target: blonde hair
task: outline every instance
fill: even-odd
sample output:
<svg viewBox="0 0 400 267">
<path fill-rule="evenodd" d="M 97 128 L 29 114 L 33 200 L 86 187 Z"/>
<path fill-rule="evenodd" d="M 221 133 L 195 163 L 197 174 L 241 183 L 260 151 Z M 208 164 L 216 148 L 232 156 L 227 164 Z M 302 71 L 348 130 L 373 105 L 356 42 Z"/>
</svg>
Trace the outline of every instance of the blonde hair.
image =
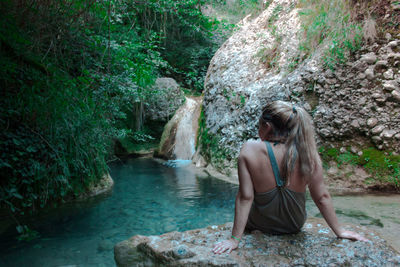
<svg viewBox="0 0 400 267">
<path fill-rule="evenodd" d="M 311 117 L 303 108 L 295 106 L 290 103 L 282 101 L 275 101 L 264 107 L 262 114 L 260 117 L 260 121 L 269 122 L 272 124 L 274 136 L 284 141 L 286 148 L 286 152 L 281 164 L 281 168 L 282 178 L 286 179 L 290 176 L 294 169 L 297 158 L 299 160 L 300 172 L 301 176 L 307 181 L 310 174 L 312 174 L 320 163 L 320 158 L 317 149 L 314 136 L 315 134 Z"/>
</svg>

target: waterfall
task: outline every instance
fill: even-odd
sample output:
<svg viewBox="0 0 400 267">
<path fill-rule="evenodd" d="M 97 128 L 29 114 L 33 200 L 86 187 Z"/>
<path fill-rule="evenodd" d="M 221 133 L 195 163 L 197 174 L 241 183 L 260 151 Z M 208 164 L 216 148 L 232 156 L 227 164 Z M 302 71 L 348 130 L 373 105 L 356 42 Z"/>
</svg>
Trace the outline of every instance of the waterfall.
<svg viewBox="0 0 400 267">
<path fill-rule="evenodd" d="M 159 149 L 157 153 L 160 156 L 169 159 L 168 165 L 175 166 L 179 166 L 189 164 L 195 152 L 195 148 L 198 126 L 198 120 L 200 115 L 201 99 L 200 97 L 186 97 L 185 103 L 178 109 L 173 117 L 165 127 Z"/>
<path fill-rule="evenodd" d="M 195 152 L 195 143 L 196 133 L 193 128 L 193 123 L 194 115 L 198 103 L 194 100 L 190 98 L 186 98 L 186 100 L 183 110 L 178 110 L 184 113 L 178 124 L 175 139 L 175 144 L 173 152 L 177 160 L 178 159 L 187 160 L 191 160 L 191 159 Z"/>
</svg>

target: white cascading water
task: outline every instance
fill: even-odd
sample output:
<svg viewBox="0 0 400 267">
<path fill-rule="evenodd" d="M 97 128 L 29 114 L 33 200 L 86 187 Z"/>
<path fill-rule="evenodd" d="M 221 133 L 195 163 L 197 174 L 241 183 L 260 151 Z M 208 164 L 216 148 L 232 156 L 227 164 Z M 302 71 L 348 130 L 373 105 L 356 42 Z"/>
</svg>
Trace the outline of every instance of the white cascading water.
<svg viewBox="0 0 400 267">
<path fill-rule="evenodd" d="M 187 97 L 186 98 L 185 104 L 178 110 L 176 115 L 180 117 L 177 128 L 175 138 L 175 142 L 173 150 L 173 153 L 176 159 L 168 161 L 168 165 L 177 167 L 187 165 L 191 163 L 191 160 L 195 152 L 195 143 L 198 120 L 198 114 L 196 114 L 196 110 L 199 110 L 198 107 L 202 101 L 192 99 Z"/>
</svg>

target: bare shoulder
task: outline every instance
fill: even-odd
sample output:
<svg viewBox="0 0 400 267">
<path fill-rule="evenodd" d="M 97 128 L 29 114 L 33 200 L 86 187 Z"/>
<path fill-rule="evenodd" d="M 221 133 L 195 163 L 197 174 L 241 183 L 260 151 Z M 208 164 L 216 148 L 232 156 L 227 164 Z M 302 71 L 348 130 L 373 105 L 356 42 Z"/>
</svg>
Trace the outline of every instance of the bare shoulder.
<svg viewBox="0 0 400 267">
<path fill-rule="evenodd" d="M 240 152 L 240 156 L 245 157 L 252 154 L 257 151 L 263 148 L 264 146 L 263 142 L 259 140 L 248 140 L 243 144 Z"/>
</svg>

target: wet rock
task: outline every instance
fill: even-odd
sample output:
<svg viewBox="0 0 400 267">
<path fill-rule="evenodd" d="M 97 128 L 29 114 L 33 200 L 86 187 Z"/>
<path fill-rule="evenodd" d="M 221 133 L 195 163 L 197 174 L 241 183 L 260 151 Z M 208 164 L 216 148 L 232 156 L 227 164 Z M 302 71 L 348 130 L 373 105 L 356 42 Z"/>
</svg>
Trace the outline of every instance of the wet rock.
<svg viewBox="0 0 400 267">
<path fill-rule="evenodd" d="M 277 236 L 264 234 L 259 231 L 255 231 L 243 235 L 239 248 L 228 254 L 214 255 L 212 249 L 216 243 L 228 238 L 231 232 L 232 223 L 184 232 L 177 239 L 176 232 L 169 233 L 159 236 L 135 236 L 114 246 L 115 261 L 118 267 L 141 266 L 252 266 L 291 266 L 299 265 L 306 266 L 335 266 L 339 265 L 366 266 L 393 266 L 400 263 L 398 254 L 378 235 L 365 227 L 350 225 L 344 225 L 346 229 L 355 230 L 368 238 L 372 242 L 355 242 L 336 238 L 324 221 L 316 218 L 309 218 L 304 226 L 302 231 L 298 234 Z"/>
<path fill-rule="evenodd" d="M 97 250 L 100 252 L 107 251 L 109 251 L 113 249 L 114 245 L 112 241 L 108 240 L 103 240 L 99 242 Z"/>
</svg>

